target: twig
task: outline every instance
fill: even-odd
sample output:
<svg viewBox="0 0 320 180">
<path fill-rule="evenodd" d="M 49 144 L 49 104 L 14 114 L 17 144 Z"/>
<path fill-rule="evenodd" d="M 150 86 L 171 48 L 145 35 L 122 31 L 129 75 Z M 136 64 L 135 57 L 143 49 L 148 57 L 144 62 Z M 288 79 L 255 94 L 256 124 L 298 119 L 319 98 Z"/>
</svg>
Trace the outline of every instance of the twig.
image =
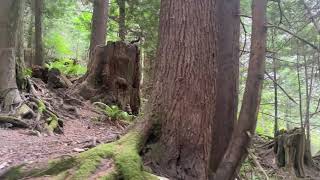
<svg viewBox="0 0 320 180">
<path fill-rule="evenodd" d="M 267 174 L 264 169 L 263 169 L 261 165 L 257 159 L 257 158 L 251 151 L 247 149 L 249 155 L 252 159 L 254 163 L 265 176 L 266 178 L 266 180 L 269 180 L 269 178 Z"/>
</svg>

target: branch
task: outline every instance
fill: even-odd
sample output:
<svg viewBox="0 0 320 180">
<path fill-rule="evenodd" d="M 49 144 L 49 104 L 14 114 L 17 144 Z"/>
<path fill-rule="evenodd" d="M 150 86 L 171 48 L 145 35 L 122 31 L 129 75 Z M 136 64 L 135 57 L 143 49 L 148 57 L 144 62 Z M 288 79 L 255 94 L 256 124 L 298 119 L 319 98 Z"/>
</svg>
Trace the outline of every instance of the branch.
<svg viewBox="0 0 320 180">
<path fill-rule="evenodd" d="M 288 30 L 282 27 L 274 25 L 269 25 L 266 27 L 271 28 L 276 28 L 287 33 L 291 35 L 297 39 L 303 42 L 311 47 L 317 51 L 320 52 L 320 49 L 315 45 L 311 43 L 305 39 Z"/>
<path fill-rule="evenodd" d="M 296 104 L 299 104 L 284 90 L 285 89 L 281 87 L 271 76 L 272 75 L 269 75 L 265 70 L 265 74 L 269 77 L 268 78 L 273 81 L 273 83 L 277 85 L 281 90 L 283 93 L 284 91 L 284 93 L 290 100 Z"/>
</svg>

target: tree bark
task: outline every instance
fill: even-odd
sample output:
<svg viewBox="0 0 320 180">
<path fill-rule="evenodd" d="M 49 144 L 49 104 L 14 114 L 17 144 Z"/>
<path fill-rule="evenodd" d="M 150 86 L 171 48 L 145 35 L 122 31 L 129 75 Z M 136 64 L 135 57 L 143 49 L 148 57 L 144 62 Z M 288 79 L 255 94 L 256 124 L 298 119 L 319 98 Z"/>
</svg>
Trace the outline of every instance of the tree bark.
<svg viewBox="0 0 320 180">
<path fill-rule="evenodd" d="M 241 164 L 247 156 L 247 149 L 250 143 L 250 134 L 254 134 L 256 125 L 258 112 L 260 101 L 264 75 L 265 66 L 266 44 L 267 29 L 266 28 L 266 12 L 267 0 L 253 0 L 252 9 L 252 26 L 251 49 L 250 58 L 247 81 L 238 122 L 237 127 L 224 157 L 212 179 L 219 180 L 231 180 L 239 170 Z"/>
<path fill-rule="evenodd" d="M 306 100 L 305 119 L 305 123 L 306 141 L 305 146 L 306 144 L 305 151 L 305 164 L 310 167 L 314 164 L 313 163 L 311 151 L 311 146 L 310 127 L 310 106 L 312 94 L 313 86 L 313 78 L 314 66 L 312 66 L 312 69 L 311 74 L 309 79 L 307 60 L 307 59 L 306 55 L 304 55 L 304 61 L 305 79 L 305 86 Z M 310 84 L 309 82 L 310 79 Z"/>
<path fill-rule="evenodd" d="M 43 5 L 43 1 L 45 0 L 35 0 L 34 4 L 35 6 L 35 44 L 35 65 L 42 66 L 44 65 L 43 45 L 42 34 L 42 27 Z"/>
<path fill-rule="evenodd" d="M 16 70 L 17 76 L 16 74 L 17 84 L 20 90 L 21 89 L 26 89 L 27 83 L 27 81 L 24 73 L 26 67 L 24 59 L 24 14 L 25 4 L 25 0 L 20 0 L 20 8 L 18 13 L 21 15 L 19 15 L 18 24 L 18 28 L 17 26 L 19 33 L 18 31 L 16 57 L 17 57 L 16 64 Z"/>
<path fill-rule="evenodd" d="M 231 138 L 235 122 L 237 118 L 239 71 L 239 52 L 240 20 L 240 16 L 238 16 L 240 8 L 240 4 L 239 0 L 233 0 L 229 1 L 217 1 L 216 4 L 217 8 L 216 12 L 216 16 L 218 24 L 218 29 L 217 36 L 218 40 L 217 65 L 217 78 L 216 85 L 217 83 L 216 107 L 215 105 L 216 111 L 214 121 L 213 140 L 210 163 L 211 171 L 215 171 L 227 148 Z"/>
<path fill-rule="evenodd" d="M 187 1 L 179 0 L 175 1 L 167 0 L 161 0 L 160 25 L 160 41 L 155 69 L 155 76 L 152 105 L 154 116 L 161 124 L 161 133 L 159 142 L 159 149 L 153 151 L 154 156 L 159 155 L 155 160 L 160 166 L 161 171 L 173 178 L 190 180 L 197 179 L 207 179 L 209 168 L 209 156 L 211 148 L 211 141 L 212 137 L 211 124 L 214 118 L 215 100 L 216 89 L 215 88 L 216 66 L 215 60 L 217 54 L 215 33 L 216 29 L 214 21 L 214 12 L 216 5 L 214 0 L 191 0 Z"/>
<path fill-rule="evenodd" d="M 0 20 L 1 24 L 0 29 L 0 85 L 1 83 L 0 90 L 0 95 L 1 109 L 4 111 L 10 111 L 13 106 L 18 104 L 22 102 L 17 86 L 16 81 L 16 52 L 18 37 L 19 27 L 22 27 L 19 24 L 19 20 L 22 15 L 21 10 L 22 0 L 2 0 L 0 3 Z"/>
<path fill-rule="evenodd" d="M 92 56 L 95 48 L 99 45 L 105 45 L 106 41 L 106 31 L 107 27 L 108 11 L 108 4 L 109 0 L 94 0 L 93 3 L 93 14 L 91 26 L 91 36 L 89 54 L 89 58 L 88 69 L 91 68 L 92 62 Z"/>
<path fill-rule="evenodd" d="M 117 3 L 119 7 L 119 36 L 122 42 L 123 41 L 125 40 L 126 32 L 126 23 L 125 25 L 126 17 L 126 11 L 125 6 L 126 0 L 117 0 Z"/>
<path fill-rule="evenodd" d="M 94 102 L 99 101 L 108 104 L 117 105 L 124 110 L 129 104 L 133 114 L 138 114 L 140 106 L 140 73 L 141 75 L 140 66 L 140 53 L 138 47 L 134 45 L 129 45 L 123 42 L 110 42 L 105 46 L 96 48 L 92 58 L 92 64 L 90 69 L 88 69 L 87 75 L 82 83 L 73 89 L 73 93 L 81 95 L 84 99 L 89 99 Z"/>
</svg>

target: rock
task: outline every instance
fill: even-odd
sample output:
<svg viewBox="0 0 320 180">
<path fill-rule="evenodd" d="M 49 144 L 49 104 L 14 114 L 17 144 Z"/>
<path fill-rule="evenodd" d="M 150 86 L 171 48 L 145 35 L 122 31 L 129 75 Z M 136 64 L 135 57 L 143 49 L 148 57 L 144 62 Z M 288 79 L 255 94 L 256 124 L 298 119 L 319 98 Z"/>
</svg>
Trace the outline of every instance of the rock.
<svg viewBox="0 0 320 180">
<path fill-rule="evenodd" d="M 79 152 L 84 152 L 86 150 L 84 149 L 78 148 L 74 148 L 73 151 L 77 152 L 81 153 Z"/>
</svg>

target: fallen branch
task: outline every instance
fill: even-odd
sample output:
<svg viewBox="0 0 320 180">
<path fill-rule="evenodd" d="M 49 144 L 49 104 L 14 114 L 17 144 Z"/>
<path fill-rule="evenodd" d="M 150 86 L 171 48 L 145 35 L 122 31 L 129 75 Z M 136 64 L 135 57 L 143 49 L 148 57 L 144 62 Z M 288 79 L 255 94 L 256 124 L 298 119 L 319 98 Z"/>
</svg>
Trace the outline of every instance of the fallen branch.
<svg viewBox="0 0 320 180">
<path fill-rule="evenodd" d="M 267 180 L 269 180 L 269 178 L 266 172 L 261 165 L 257 159 L 257 158 L 251 151 L 247 149 L 249 156 L 253 161 L 256 167 L 257 166 L 261 172 L 265 175 L 266 179 Z"/>
</svg>

